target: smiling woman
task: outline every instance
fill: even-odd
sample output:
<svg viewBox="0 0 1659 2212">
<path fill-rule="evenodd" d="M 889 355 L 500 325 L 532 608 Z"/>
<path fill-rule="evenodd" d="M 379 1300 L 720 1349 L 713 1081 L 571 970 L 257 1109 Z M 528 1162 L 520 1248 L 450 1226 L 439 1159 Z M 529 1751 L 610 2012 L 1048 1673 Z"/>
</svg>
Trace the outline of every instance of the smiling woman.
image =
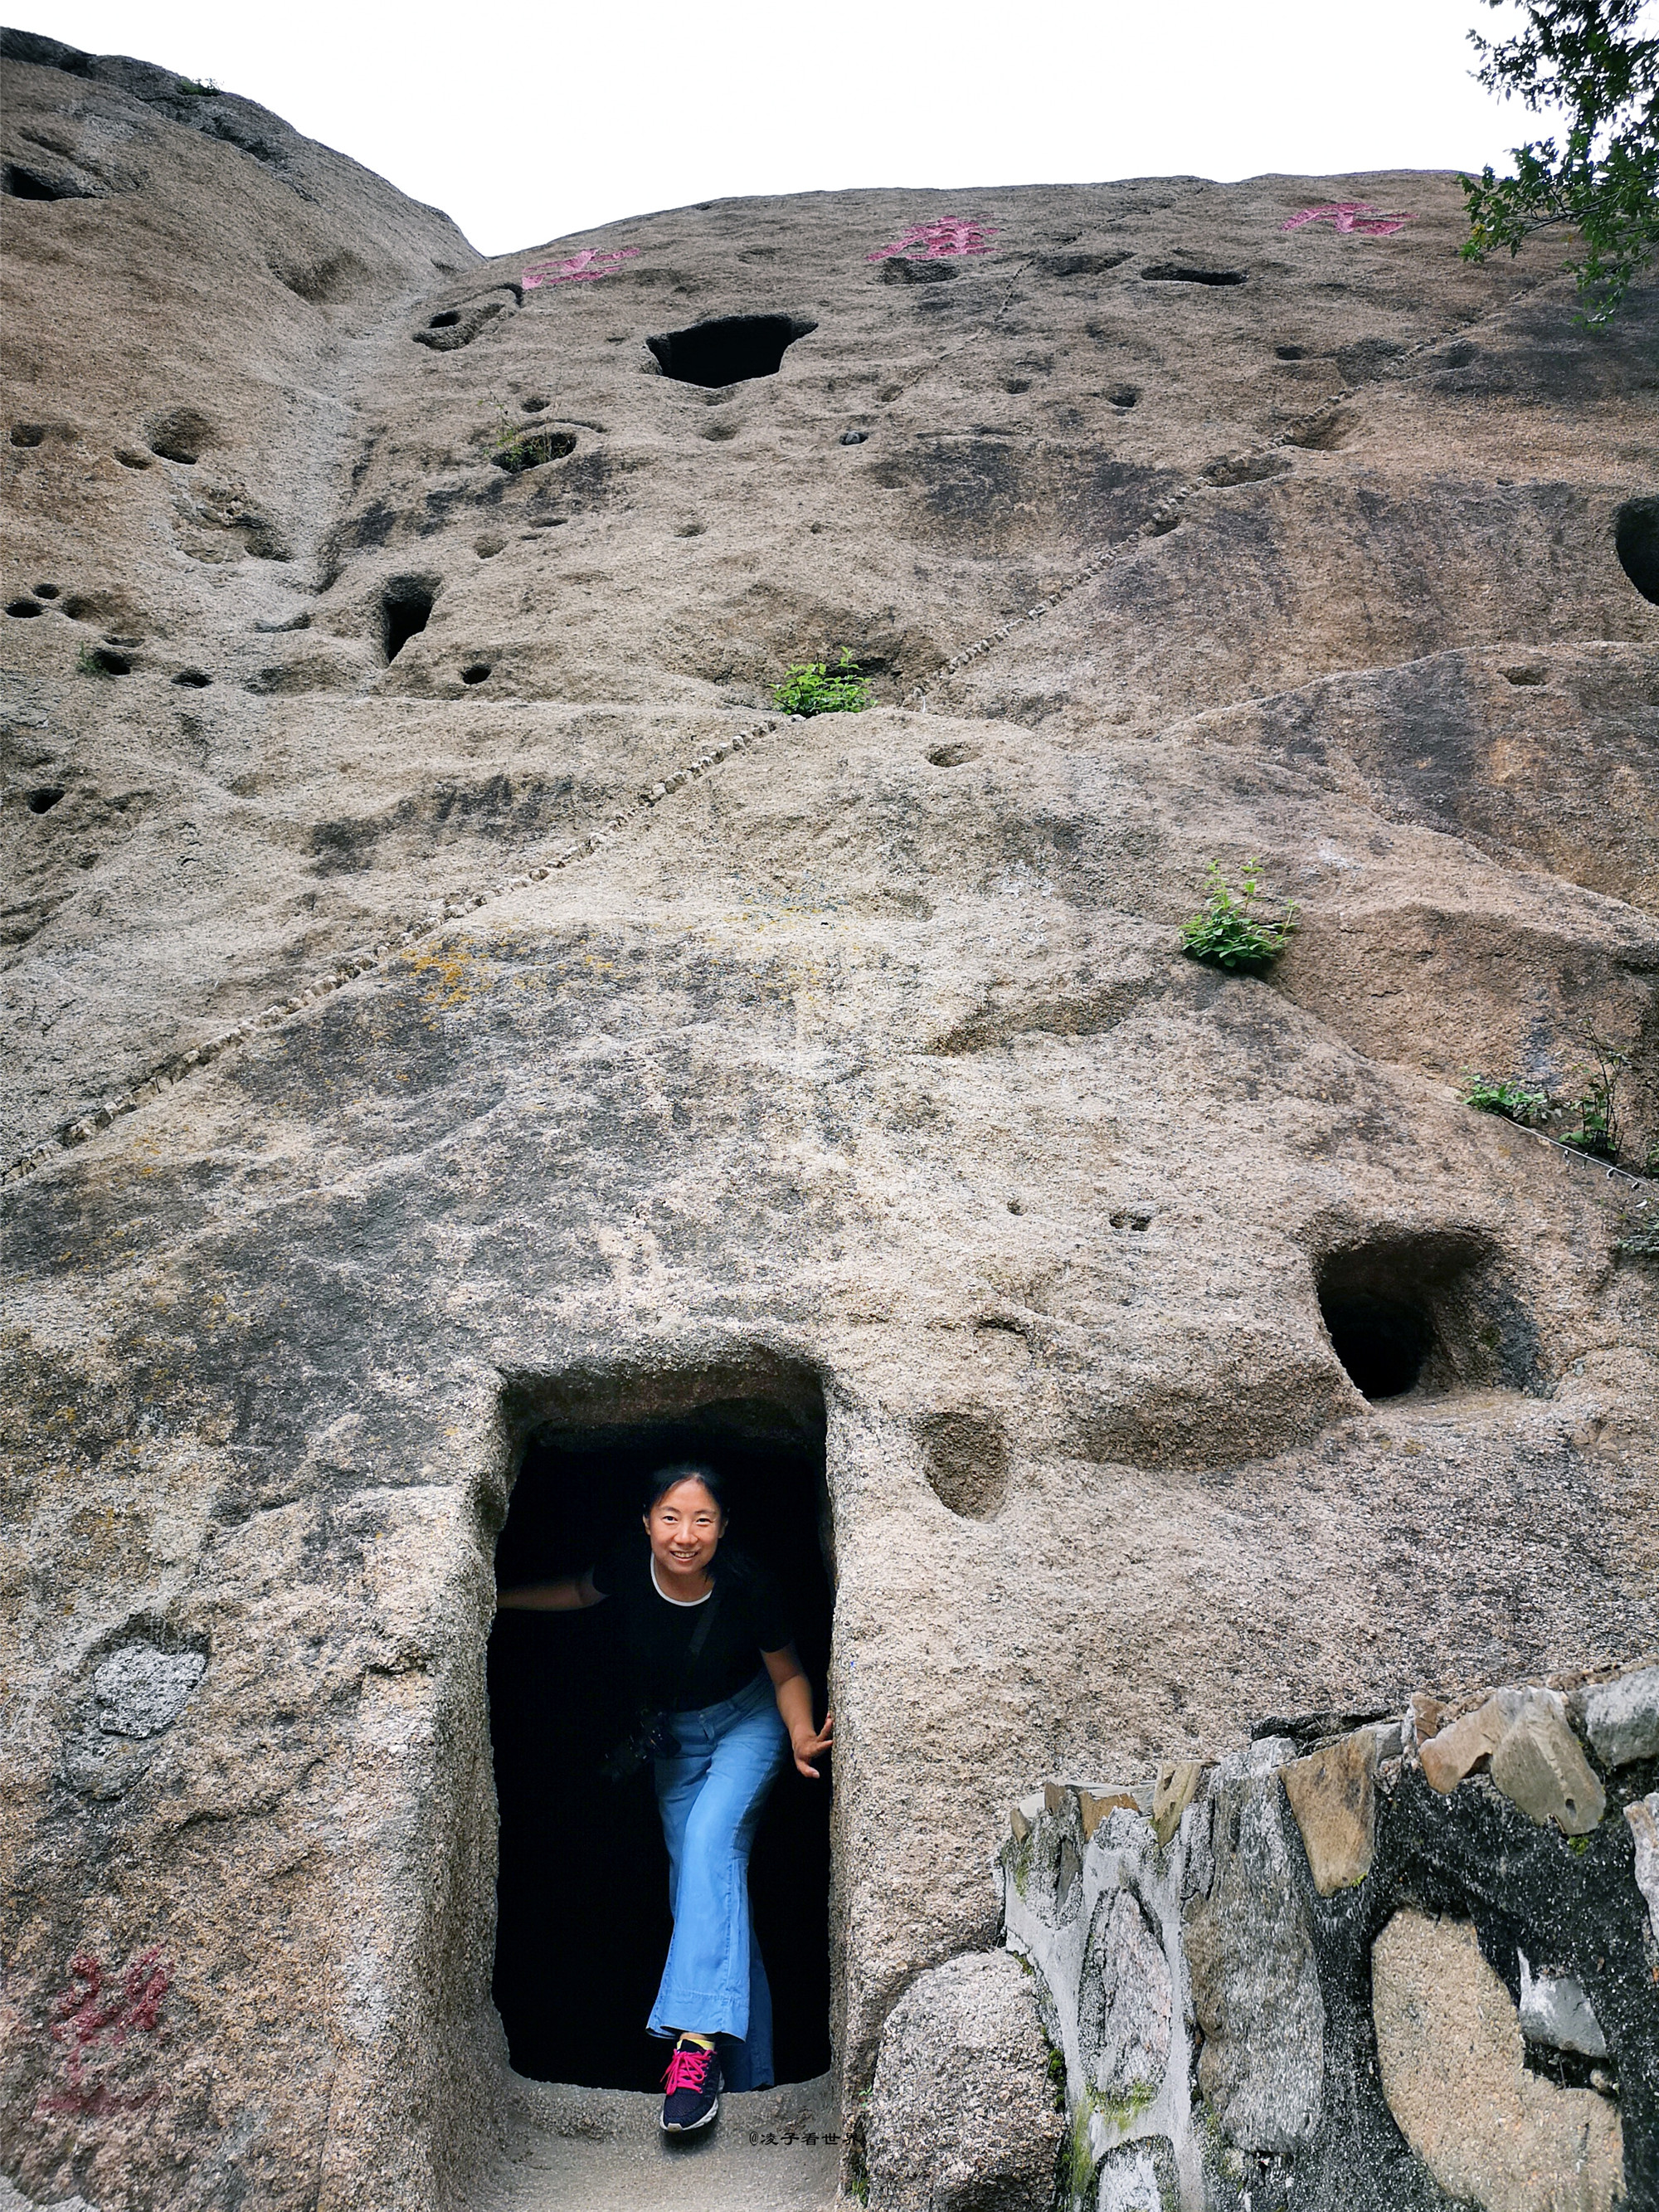
<svg viewBox="0 0 1659 2212">
<path fill-rule="evenodd" d="M 811 1503 L 769 1456 L 773 1512 L 747 1515 L 758 1549 L 744 1550 L 730 1539 L 728 1483 L 708 1456 L 656 1459 L 629 1530 L 623 1522 L 583 1572 L 524 1584 L 511 1578 L 544 1539 L 520 1545 L 504 1531 L 499 1604 L 504 1613 L 592 1616 L 625 1692 L 590 1718 L 591 1748 L 569 1759 L 562 1795 L 584 1802 L 587 1867 L 627 1868 L 609 1915 L 587 1883 L 586 1907 L 600 1903 L 599 1996 L 562 2053 L 546 2049 L 546 1980 L 517 1996 L 526 1931 L 520 1918 L 548 1905 L 523 1869 L 556 1886 L 558 1855 L 544 1818 L 520 1842 L 510 1737 L 535 1734 L 524 1670 L 531 1651 L 520 1637 L 491 1662 L 498 1775 L 502 1794 L 502 1875 L 496 1991 L 520 2069 L 631 2085 L 638 2021 L 615 2017 L 614 1990 L 647 1986 L 619 1957 L 632 1947 L 657 1984 L 646 2030 L 673 2045 L 661 2124 L 670 2133 L 699 2129 L 714 2119 L 721 2087 L 755 2088 L 817 2060 L 823 2030 L 817 1971 L 800 1972 L 800 1936 L 824 1918 L 817 1861 L 830 1725 L 814 1726 L 811 1686 L 796 1650 L 796 1619 L 813 1656 L 822 1642 L 823 1579 L 799 1530 L 789 1539 L 775 1508 Z M 775 2063 L 773 1995 L 747 1888 L 750 1857 L 774 1784 L 793 1766 L 783 1824 L 812 1832 L 763 1872 L 760 1920 L 776 1928 L 781 1889 L 793 1891 L 774 1962 L 783 1972 Z M 649 1767 L 666 1856 L 672 1931 L 653 1932 L 657 1890 L 631 1780 Z M 592 1665 L 562 1668 L 554 1703 L 582 1705 Z M 592 1848 L 594 1810 L 612 1832 L 600 1853 Z M 532 1471 L 528 1506 L 552 1505 Z M 567 1898 L 559 1914 L 562 1949 L 571 1936 Z M 629 1451 L 607 1470 L 620 1488 Z"/>
</svg>

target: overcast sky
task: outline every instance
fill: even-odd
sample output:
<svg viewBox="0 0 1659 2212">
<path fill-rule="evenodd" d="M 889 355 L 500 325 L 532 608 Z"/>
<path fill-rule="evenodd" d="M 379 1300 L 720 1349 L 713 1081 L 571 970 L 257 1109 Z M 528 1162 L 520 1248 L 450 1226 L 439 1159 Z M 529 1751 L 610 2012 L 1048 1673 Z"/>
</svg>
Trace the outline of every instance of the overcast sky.
<svg viewBox="0 0 1659 2212">
<path fill-rule="evenodd" d="M 1521 107 L 1494 101 L 1471 81 L 1467 29 L 1508 21 L 1476 0 L 1035 0 L 994 8 L 973 0 L 842 0 L 834 7 L 780 0 L 637 0 L 635 6 L 369 5 L 301 0 L 258 6 L 182 0 L 5 0 L 6 20 L 94 52 L 133 53 L 252 98 L 452 216 L 483 252 L 501 253 L 647 210 L 730 196 L 867 185 L 948 187 L 1192 173 L 1227 179 L 1273 171 L 1321 174 L 1379 167 L 1475 168 L 1537 129 Z"/>
</svg>

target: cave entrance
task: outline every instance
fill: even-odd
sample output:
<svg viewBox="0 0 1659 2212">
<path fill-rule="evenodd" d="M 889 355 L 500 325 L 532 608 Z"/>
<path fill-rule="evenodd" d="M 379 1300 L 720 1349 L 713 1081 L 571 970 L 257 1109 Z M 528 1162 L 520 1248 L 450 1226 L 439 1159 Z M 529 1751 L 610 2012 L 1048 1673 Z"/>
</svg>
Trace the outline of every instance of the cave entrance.
<svg viewBox="0 0 1659 2212">
<path fill-rule="evenodd" d="M 706 320 L 677 331 L 649 337 L 645 342 L 666 377 L 711 389 L 777 374 L 787 348 L 817 328 L 816 323 L 778 314 L 725 317 Z"/>
<path fill-rule="evenodd" d="M 398 578 L 387 584 L 381 599 L 381 624 L 384 656 L 388 664 L 394 659 L 411 638 L 424 631 L 435 602 L 435 589 L 423 579 Z"/>
<path fill-rule="evenodd" d="M 1326 1255 L 1315 1271 L 1322 1317 L 1336 1355 L 1356 1388 L 1370 1401 L 1471 1387 L 1528 1388 L 1536 1367 L 1536 1334 L 1524 1307 L 1504 1279 L 1495 1255 L 1478 1236 L 1463 1230 L 1386 1233 Z"/>
<path fill-rule="evenodd" d="M 568 1613 L 506 1611 L 496 1618 L 488 1656 L 490 1727 L 501 1824 L 494 1990 L 515 2070 L 534 2079 L 615 2089 L 659 2090 L 669 2047 L 644 2031 L 672 1935 L 667 1867 L 649 1768 L 625 1783 L 606 1780 L 599 1770 L 635 1717 L 614 1607 Z M 495 1555 L 499 1588 L 578 1574 L 639 1526 L 640 1493 L 653 1470 L 676 1457 L 705 1458 L 727 1480 L 732 1504 L 730 1537 L 766 1565 L 781 1583 L 796 1626 L 796 1643 L 822 1713 L 832 1619 L 823 1402 L 814 1386 L 809 1404 L 737 1396 L 709 1401 L 676 1419 L 539 1426 L 529 1434 Z M 769 1796 L 751 1855 L 750 1893 L 773 1997 L 775 2075 L 780 2082 L 812 2079 L 830 2067 L 830 1767 L 816 1786 L 786 1767 Z"/>
</svg>

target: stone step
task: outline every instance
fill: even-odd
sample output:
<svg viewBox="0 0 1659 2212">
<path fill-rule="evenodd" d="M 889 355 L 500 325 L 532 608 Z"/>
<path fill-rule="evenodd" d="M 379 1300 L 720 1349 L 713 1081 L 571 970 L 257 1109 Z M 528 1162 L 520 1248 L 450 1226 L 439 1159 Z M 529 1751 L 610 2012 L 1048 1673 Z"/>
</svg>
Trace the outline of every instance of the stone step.
<svg viewBox="0 0 1659 2212">
<path fill-rule="evenodd" d="M 827 2212 L 835 2202 L 840 2149 L 838 2107 L 829 2075 L 811 2081 L 725 2097 L 717 2123 L 695 2137 L 678 2142 L 664 2136 L 659 2125 L 660 2099 L 647 2094 L 519 2081 L 510 2126 L 499 2160 L 475 2203 L 475 2212 Z"/>
</svg>

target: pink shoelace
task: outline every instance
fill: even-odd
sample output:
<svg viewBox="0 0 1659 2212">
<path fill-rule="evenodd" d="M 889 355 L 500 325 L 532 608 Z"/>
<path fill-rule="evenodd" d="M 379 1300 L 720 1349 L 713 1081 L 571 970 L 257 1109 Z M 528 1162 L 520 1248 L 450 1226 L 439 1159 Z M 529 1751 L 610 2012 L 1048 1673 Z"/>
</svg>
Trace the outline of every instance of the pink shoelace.
<svg viewBox="0 0 1659 2212">
<path fill-rule="evenodd" d="M 704 2088 L 708 2067 L 714 2054 L 696 2045 L 675 2048 L 664 2079 L 665 2094 L 671 2096 L 683 2087 L 700 2094 Z"/>
</svg>

